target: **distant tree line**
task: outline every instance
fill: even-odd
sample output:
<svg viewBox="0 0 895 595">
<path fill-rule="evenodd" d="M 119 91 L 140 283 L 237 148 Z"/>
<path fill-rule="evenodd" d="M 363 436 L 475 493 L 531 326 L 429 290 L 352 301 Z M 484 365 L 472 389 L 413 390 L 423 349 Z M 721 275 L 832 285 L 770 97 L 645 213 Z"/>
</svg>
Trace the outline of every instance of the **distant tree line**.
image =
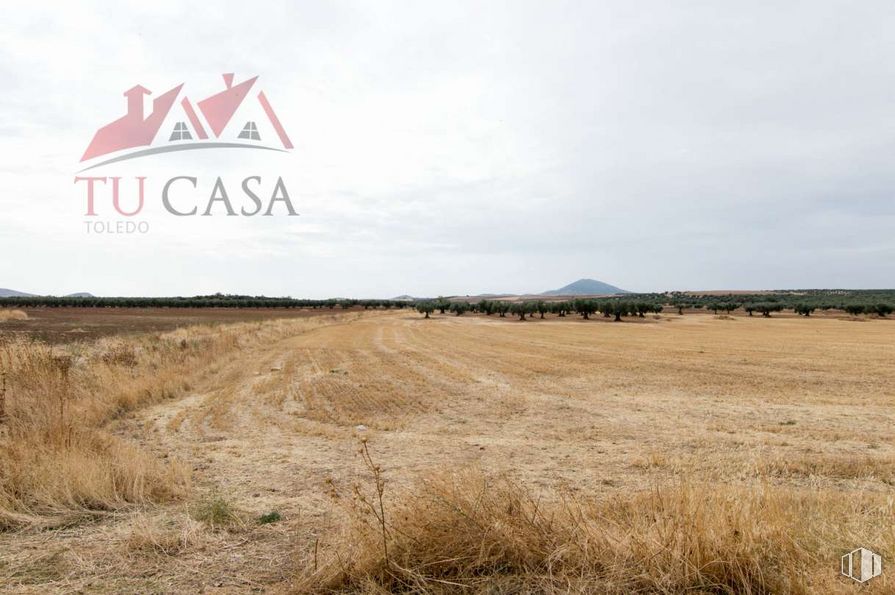
<svg viewBox="0 0 895 595">
<path fill-rule="evenodd" d="M 474 301 L 442 297 L 421 301 L 365 299 L 327 299 L 321 300 L 221 294 L 186 297 L 67 297 L 37 296 L 0 298 L 0 307 L 181 308 L 227 308 L 398 309 L 414 307 L 427 318 L 434 312 L 459 316 L 470 312 L 503 318 L 510 316 L 525 320 L 532 317 L 577 315 L 585 319 L 600 315 L 618 321 L 625 317 L 640 317 L 669 308 L 682 315 L 687 311 L 698 310 L 727 314 L 740 310 L 751 316 L 757 313 L 765 317 L 786 310 L 808 317 L 818 310 L 840 310 L 856 316 L 865 314 L 886 317 L 895 312 L 895 290 L 796 290 L 747 294 L 698 294 L 683 292 L 636 294 L 596 299 L 586 298 L 509 301 L 503 300 L 486 300 Z"/>
<path fill-rule="evenodd" d="M 342 309 L 358 308 L 369 309 L 395 309 L 411 307 L 413 302 L 398 300 L 329 299 L 319 300 L 221 294 L 189 297 L 58 297 L 48 296 L 4 297 L 0 298 L 0 307 L 23 307 L 27 308 L 52 307 L 119 308 L 283 308 Z"/>
<path fill-rule="evenodd" d="M 443 298 L 418 301 L 415 308 L 427 318 L 434 312 L 453 314 L 457 316 L 470 312 L 501 317 L 513 316 L 523 320 L 536 316 L 543 319 L 547 313 L 561 318 L 574 313 L 585 319 L 598 315 L 618 321 L 625 317 L 643 317 L 647 314 L 663 312 L 665 308 L 673 308 L 682 316 L 686 311 L 699 310 L 729 314 L 740 309 L 751 317 L 756 313 L 765 317 L 786 310 L 808 317 L 817 310 L 841 310 L 853 315 L 867 314 L 885 317 L 895 311 L 895 290 L 806 290 L 800 291 L 751 294 L 703 295 L 678 292 L 647 294 L 631 294 L 610 298 L 597 299 L 583 298 L 568 300 L 525 300 L 521 301 L 483 300 L 476 302 Z"/>
<path fill-rule="evenodd" d="M 895 290 L 796 290 L 753 294 L 697 295 L 680 292 L 656 295 L 664 297 L 669 305 L 678 309 L 678 314 L 683 314 L 685 310 L 705 308 L 717 314 L 719 310 L 728 313 L 741 308 L 750 316 L 757 312 L 766 317 L 770 317 L 772 313 L 790 310 L 797 314 L 808 317 L 817 310 L 841 310 L 853 315 L 872 314 L 885 317 L 892 313 L 895 308 Z"/>
</svg>

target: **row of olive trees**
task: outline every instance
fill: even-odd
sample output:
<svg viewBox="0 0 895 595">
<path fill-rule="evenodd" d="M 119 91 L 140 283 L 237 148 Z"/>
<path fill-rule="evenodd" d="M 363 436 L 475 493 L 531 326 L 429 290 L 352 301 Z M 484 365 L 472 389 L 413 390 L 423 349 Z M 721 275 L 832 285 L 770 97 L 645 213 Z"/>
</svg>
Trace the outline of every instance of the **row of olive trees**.
<svg viewBox="0 0 895 595">
<path fill-rule="evenodd" d="M 855 304 L 850 304 L 845 306 L 845 311 L 852 315 L 869 314 L 876 314 L 882 317 L 885 317 L 894 312 L 895 310 L 890 304 L 882 303 L 873 305 Z"/>
<path fill-rule="evenodd" d="M 778 304 L 785 310 L 791 310 L 808 316 L 816 310 L 839 310 L 849 312 L 887 315 L 888 308 L 895 306 L 895 290 L 790 290 L 758 293 L 720 294 L 696 294 L 685 292 L 670 292 L 662 294 L 644 294 L 645 297 L 662 301 L 677 308 L 681 314 L 684 309 L 703 308 L 710 310 L 722 310 L 725 303 L 738 304 L 742 307 L 753 305 L 752 311 L 759 311 L 758 306 Z"/>
<path fill-rule="evenodd" d="M 704 308 L 716 314 L 720 312 L 730 313 L 741 308 L 750 316 L 757 312 L 768 318 L 772 313 L 790 309 L 796 314 L 808 317 L 818 309 L 826 311 L 834 309 L 844 311 L 855 316 L 865 314 L 886 317 L 895 311 L 895 307 L 887 303 L 866 304 L 858 303 L 850 303 L 838 304 L 805 302 L 787 303 L 775 301 L 741 302 L 716 300 L 700 302 L 692 302 L 675 300 L 668 304 L 678 309 L 678 313 L 682 315 L 685 309 L 700 309 Z"/>
<path fill-rule="evenodd" d="M 607 318 L 613 317 L 615 321 L 620 321 L 623 316 L 634 316 L 643 317 L 648 313 L 661 313 L 663 306 L 659 302 L 633 302 L 618 300 L 577 299 L 570 301 L 546 302 L 542 300 L 514 302 L 491 300 L 484 300 L 475 303 L 459 302 L 451 302 L 439 299 L 416 302 L 416 309 L 427 318 L 435 311 L 442 313 L 449 312 L 459 316 L 469 311 L 489 315 L 496 315 L 502 318 L 508 315 L 515 316 L 522 320 L 538 315 L 542 320 L 548 312 L 562 318 L 574 312 L 586 320 L 598 312 Z"/>
<path fill-rule="evenodd" d="M 448 312 L 458 316 L 468 312 L 490 315 L 495 314 L 502 318 L 508 315 L 517 316 L 522 321 L 537 314 L 542 319 L 548 314 L 564 317 L 571 313 L 579 314 L 585 320 L 596 314 L 619 321 L 625 316 L 643 317 L 648 313 L 662 313 L 664 305 L 660 300 L 646 301 L 580 299 L 548 302 L 542 300 L 514 302 L 495 300 L 483 300 L 475 303 L 463 302 L 452 302 L 444 298 L 417 302 L 414 307 L 428 319 L 431 313 L 438 311 L 442 314 Z M 765 317 L 788 308 L 782 303 L 773 301 L 740 303 L 733 301 L 713 301 L 705 303 L 674 301 L 668 305 L 678 309 L 678 314 L 683 315 L 685 309 L 705 309 L 717 314 L 721 312 L 730 313 L 741 308 L 750 316 L 757 312 Z M 893 312 L 893 306 L 884 303 L 870 305 L 860 304 L 844 304 L 839 308 L 852 315 L 875 314 L 884 318 Z M 797 303 L 789 307 L 797 314 L 809 317 L 817 308 L 811 303 Z M 834 306 L 820 306 L 826 311 Z"/>
<path fill-rule="evenodd" d="M 329 299 L 319 300 L 221 294 L 187 297 L 82 297 L 30 296 L 0 297 L 0 307 L 51 308 L 58 307 L 109 308 L 277 308 L 348 309 L 358 307 L 366 309 L 399 309 L 413 306 L 410 302 L 398 300 L 360 299 Z"/>
<path fill-rule="evenodd" d="M 851 315 L 856 316 L 863 314 L 875 314 L 881 317 L 886 317 L 893 312 L 893 307 L 887 303 L 873 304 L 866 304 L 853 303 L 842 305 L 838 307 L 822 305 L 820 309 L 824 310 L 837 309 L 842 310 Z M 743 305 L 743 308 L 751 317 L 754 312 L 758 312 L 768 318 L 772 312 L 780 312 L 787 308 L 782 304 L 774 302 L 767 303 L 748 303 Z M 808 303 L 795 303 L 791 308 L 796 314 L 808 317 L 818 309 L 815 305 Z"/>
</svg>

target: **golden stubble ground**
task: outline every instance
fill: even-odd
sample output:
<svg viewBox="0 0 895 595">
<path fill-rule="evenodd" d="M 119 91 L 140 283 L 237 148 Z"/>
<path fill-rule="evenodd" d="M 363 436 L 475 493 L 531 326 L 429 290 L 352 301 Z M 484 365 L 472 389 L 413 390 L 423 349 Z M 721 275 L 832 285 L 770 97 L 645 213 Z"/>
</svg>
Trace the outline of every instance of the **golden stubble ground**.
<svg viewBox="0 0 895 595">
<path fill-rule="evenodd" d="M 551 318 L 524 322 L 481 316 L 434 316 L 430 321 L 410 312 L 352 313 L 304 332 L 246 350 L 183 398 L 154 405 L 113 423 L 110 429 L 160 457 L 181 459 L 193 468 L 194 498 L 183 504 L 115 514 L 66 529 L 0 534 L 0 579 L 10 591 L 238 592 L 289 589 L 297 552 L 325 543 L 337 522 L 330 492 L 345 492 L 367 476 L 357 455 L 358 437 L 366 437 L 390 489 L 411 484 L 415 478 L 444 469 L 474 467 L 511 476 L 535 491 L 557 489 L 588 495 L 621 495 L 679 482 L 748 486 L 762 483 L 840 494 L 893 494 L 895 484 L 895 321 L 836 318 L 675 316 L 670 314 L 622 323 Z M 244 521 L 214 531 L 189 519 L 198 503 L 216 498 L 228 502 Z M 854 547 L 888 543 L 892 527 L 879 526 L 853 537 Z M 847 582 L 837 582 L 838 560 L 831 557 L 829 585 L 850 592 Z M 282 521 L 258 526 L 251 519 L 275 510 Z"/>
</svg>

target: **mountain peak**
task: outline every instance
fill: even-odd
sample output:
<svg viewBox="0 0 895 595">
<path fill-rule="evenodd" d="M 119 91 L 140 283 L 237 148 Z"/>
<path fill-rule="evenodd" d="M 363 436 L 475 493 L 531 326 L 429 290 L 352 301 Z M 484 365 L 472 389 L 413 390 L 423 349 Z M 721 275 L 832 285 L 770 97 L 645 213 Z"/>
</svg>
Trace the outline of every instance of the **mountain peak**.
<svg viewBox="0 0 895 595">
<path fill-rule="evenodd" d="M 630 293 L 627 291 L 601 281 L 593 279 L 583 278 L 561 288 L 544 292 L 540 295 L 560 296 L 563 295 L 608 295 Z"/>
</svg>

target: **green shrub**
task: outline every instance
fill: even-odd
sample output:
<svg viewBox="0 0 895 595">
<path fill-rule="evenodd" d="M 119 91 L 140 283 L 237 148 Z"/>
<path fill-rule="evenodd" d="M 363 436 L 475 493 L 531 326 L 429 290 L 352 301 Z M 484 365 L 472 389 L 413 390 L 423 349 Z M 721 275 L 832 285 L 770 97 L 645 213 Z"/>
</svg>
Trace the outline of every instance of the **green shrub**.
<svg viewBox="0 0 895 595">
<path fill-rule="evenodd" d="M 260 524 L 269 524 L 279 522 L 282 518 L 280 514 L 276 511 L 272 511 L 259 517 L 258 522 Z"/>
</svg>

